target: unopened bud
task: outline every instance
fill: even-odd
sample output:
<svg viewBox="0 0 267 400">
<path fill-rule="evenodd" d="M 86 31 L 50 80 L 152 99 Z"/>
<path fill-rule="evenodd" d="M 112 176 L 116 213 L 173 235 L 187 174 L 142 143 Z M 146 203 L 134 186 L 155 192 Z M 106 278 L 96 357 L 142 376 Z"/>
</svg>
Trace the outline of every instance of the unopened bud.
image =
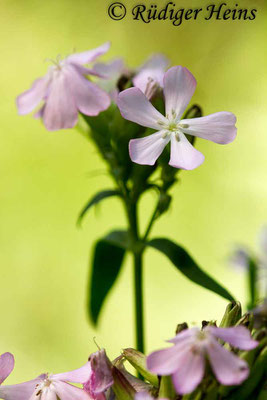
<svg viewBox="0 0 267 400">
<path fill-rule="evenodd" d="M 146 356 L 142 353 L 136 350 L 131 348 L 126 348 L 128 349 L 124 349 L 122 353 L 125 358 L 142 376 L 155 387 L 158 387 L 158 377 L 150 372 L 147 368 L 146 363 Z"/>
<path fill-rule="evenodd" d="M 112 388 L 115 394 L 116 398 L 116 399 L 121 400 L 134 400 L 134 399 L 136 392 L 132 385 L 128 381 L 120 370 L 114 366 L 112 368 L 112 374 L 114 382 Z"/>
<path fill-rule="evenodd" d="M 236 326 L 241 325 L 245 326 L 245 327 L 251 331 L 252 331 L 253 328 L 254 318 L 252 313 L 247 313 L 242 317 L 240 318 L 236 324 Z"/>
<path fill-rule="evenodd" d="M 220 327 L 224 328 L 232 326 L 235 326 L 237 322 L 241 319 L 242 313 L 241 308 L 241 304 L 238 302 L 232 302 L 227 305 L 224 315 L 220 324 Z"/>
<path fill-rule="evenodd" d="M 160 215 L 167 211 L 170 205 L 172 199 L 171 196 L 166 193 L 162 192 L 160 195 L 158 203 L 158 211 Z"/>
<path fill-rule="evenodd" d="M 176 395 L 174 387 L 170 376 L 162 376 L 161 379 L 160 384 L 158 397 L 160 398 L 171 399 L 176 399 L 177 395 Z"/>
<path fill-rule="evenodd" d="M 184 330 L 188 329 L 188 325 L 185 321 L 184 323 L 178 324 L 176 330 L 176 335 Z"/>
</svg>

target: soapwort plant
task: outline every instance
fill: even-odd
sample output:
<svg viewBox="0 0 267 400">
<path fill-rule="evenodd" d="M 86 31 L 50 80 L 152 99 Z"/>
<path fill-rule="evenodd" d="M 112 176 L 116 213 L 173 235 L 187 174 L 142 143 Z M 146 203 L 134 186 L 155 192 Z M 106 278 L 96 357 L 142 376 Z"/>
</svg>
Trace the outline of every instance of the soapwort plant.
<svg viewBox="0 0 267 400">
<path fill-rule="evenodd" d="M 106 297 L 117 279 L 127 251 L 132 254 L 135 310 L 136 348 L 144 352 L 143 255 L 148 248 L 153 248 L 164 254 L 175 268 L 193 282 L 231 301 L 234 297 L 220 283 L 203 271 L 188 251 L 171 239 L 163 237 L 151 238 L 153 224 L 169 209 L 172 199 L 171 189 L 176 184 L 181 169 L 190 170 L 196 168 L 204 161 L 204 155 L 195 148 L 196 137 L 222 144 L 230 143 L 236 136 L 236 117 L 230 112 L 220 112 L 202 117 L 202 108 L 198 105 L 188 106 L 196 87 L 196 80 L 189 70 L 181 66 L 175 66 L 168 69 L 169 61 L 164 55 L 156 54 L 137 69 L 128 68 L 120 58 L 107 63 L 100 62 L 96 59 L 108 51 L 110 43 L 106 43 L 96 49 L 70 55 L 53 63 L 44 77 L 36 80 L 31 88 L 17 97 L 17 106 L 20 114 L 25 114 L 34 110 L 41 101 L 41 106 L 37 112 L 37 117 L 42 118 L 45 126 L 49 130 L 71 128 L 77 124 L 79 112 L 81 118 L 77 128 L 82 128 L 88 140 L 93 141 L 100 155 L 104 160 L 113 182 L 113 186 L 93 195 L 81 211 L 78 222 L 80 225 L 84 217 L 93 206 L 111 197 L 117 197 L 122 203 L 127 223 L 127 228 L 110 232 L 96 242 L 93 254 L 89 294 L 88 309 L 92 321 L 96 324 Z M 145 230 L 141 232 L 138 208 L 143 195 L 149 191 L 154 191 L 157 195 L 156 203 L 151 210 L 151 216 Z"/>
</svg>

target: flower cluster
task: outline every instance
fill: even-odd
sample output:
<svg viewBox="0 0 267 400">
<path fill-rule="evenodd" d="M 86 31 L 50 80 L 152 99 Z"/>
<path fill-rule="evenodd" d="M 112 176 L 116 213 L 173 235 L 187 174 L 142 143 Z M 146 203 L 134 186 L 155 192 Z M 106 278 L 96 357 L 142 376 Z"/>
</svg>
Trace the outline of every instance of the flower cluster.
<svg viewBox="0 0 267 400">
<path fill-rule="evenodd" d="M 80 368 L 69 372 L 56 374 L 43 374 L 32 380 L 19 384 L 6 386 L 2 384 L 12 371 L 14 367 L 14 357 L 9 353 L 3 354 L 0 358 L 0 398 L 4 400 L 112 400 L 150 400 L 156 397 L 160 399 L 164 398 L 175 399 L 177 395 L 184 396 L 191 393 L 194 399 L 201 398 L 193 395 L 211 389 L 221 397 L 212 397 L 223 399 L 227 397 L 231 391 L 236 392 L 238 386 L 248 379 L 252 366 L 252 377 L 257 385 L 261 383 L 262 376 L 257 371 L 256 382 L 253 373 L 253 366 L 263 354 L 266 361 L 266 343 L 267 335 L 266 328 L 258 331 L 253 329 L 251 315 L 241 316 L 241 309 L 239 304 L 229 304 L 219 328 L 215 322 L 204 322 L 202 329 L 195 327 L 189 329 L 186 323 L 178 325 L 176 337 L 168 341 L 174 345 L 169 348 L 151 353 L 148 357 L 136 350 L 128 348 L 123 350 L 122 354 L 112 362 L 107 357 L 104 349 L 102 349 L 91 355 L 88 362 Z M 126 360 L 144 377 L 143 381 L 127 371 L 124 365 Z M 244 350 L 240 354 L 237 349 Z M 250 380 L 250 388 L 254 388 Z M 207 368 L 208 363 L 212 369 Z M 253 397 L 241 397 L 250 399 Z"/>
<path fill-rule="evenodd" d="M 19 114 L 23 115 L 31 112 L 42 102 L 41 106 L 34 116 L 43 119 L 45 126 L 48 130 L 55 130 L 74 127 L 78 120 L 78 112 L 86 116 L 97 116 L 102 112 L 108 109 L 112 100 L 116 103 L 123 117 L 144 127 L 154 129 L 156 133 L 140 138 L 130 140 L 129 147 L 130 157 L 132 161 L 139 164 L 154 165 L 168 143 L 171 142 L 171 154 L 169 163 L 172 167 L 192 170 L 204 162 L 204 156 L 193 147 L 191 137 L 198 137 L 221 144 L 226 144 L 232 142 L 236 136 L 235 115 L 229 112 L 221 112 L 198 118 L 182 118 L 196 87 L 196 81 L 192 74 L 187 69 L 180 66 L 173 67 L 166 71 L 169 62 L 167 58 L 162 55 L 155 55 L 135 71 L 126 67 L 122 59 L 115 59 L 107 64 L 98 62 L 88 68 L 83 65 L 91 64 L 100 56 L 108 51 L 110 44 L 106 43 L 96 49 L 70 55 L 64 59 L 57 59 L 44 77 L 36 80 L 31 88 L 17 97 L 17 105 Z M 163 91 L 165 101 L 165 117 L 151 102 Z M 96 83 L 86 77 L 95 77 Z"/>
</svg>

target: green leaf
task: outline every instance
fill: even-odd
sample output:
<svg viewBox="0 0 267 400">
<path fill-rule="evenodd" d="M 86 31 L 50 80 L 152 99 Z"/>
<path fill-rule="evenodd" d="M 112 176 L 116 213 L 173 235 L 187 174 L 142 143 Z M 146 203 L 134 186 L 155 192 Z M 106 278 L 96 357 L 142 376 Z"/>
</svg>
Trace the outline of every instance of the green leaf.
<svg viewBox="0 0 267 400">
<path fill-rule="evenodd" d="M 167 256 L 177 269 L 189 279 L 193 282 L 203 287 L 216 293 L 230 301 L 234 301 L 233 296 L 222 286 L 201 269 L 185 249 L 168 239 L 164 238 L 158 238 L 150 241 L 146 244 L 160 251 Z"/>
<path fill-rule="evenodd" d="M 85 215 L 90 209 L 92 206 L 96 205 L 102 201 L 103 200 L 110 197 L 116 196 L 120 196 L 120 192 L 118 190 L 114 190 L 112 189 L 110 190 L 105 190 L 98 193 L 92 197 L 84 207 L 80 213 L 77 222 L 77 224 L 80 225 Z"/>
<path fill-rule="evenodd" d="M 92 274 L 89 289 L 90 296 L 89 301 L 89 307 L 90 317 L 94 324 L 97 324 L 99 315 L 104 302 L 108 294 L 115 282 L 119 274 L 122 265 L 125 252 L 124 248 L 116 244 L 116 240 L 118 240 L 116 232 L 113 232 L 106 237 L 100 240 L 96 243 L 93 257 Z"/>
<path fill-rule="evenodd" d="M 120 247 L 124 249 L 128 249 L 130 244 L 129 241 L 129 236 L 127 231 L 123 230 L 117 230 L 109 233 L 103 240 L 118 247 Z"/>
</svg>

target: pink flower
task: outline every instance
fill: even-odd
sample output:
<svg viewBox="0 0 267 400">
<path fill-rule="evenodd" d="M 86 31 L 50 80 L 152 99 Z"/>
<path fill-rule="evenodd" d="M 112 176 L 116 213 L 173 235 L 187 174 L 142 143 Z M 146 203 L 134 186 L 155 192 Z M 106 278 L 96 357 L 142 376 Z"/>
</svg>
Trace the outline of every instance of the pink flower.
<svg viewBox="0 0 267 400">
<path fill-rule="evenodd" d="M 104 349 L 102 349 L 97 352 L 93 353 L 90 357 L 90 374 L 88 380 L 84 384 L 84 390 L 90 394 L 91 398 L 98 400 L 105 400 L 105 391 L 113 385 L 113 379 L 111 370 L 110 363 L 107 357 Z"/>
<path fill-rule="evenodd" d="M 109 94 L 111 99 L 115 102 L 117 101 L 117 97 L 119 93 L 119 90 L 117 86 L 119 78 L 124 74 L 128 75 L 129 73 L 125 66 L 124 62 L 122 58 L 114 58 L 111 62 L 107 63 L 95 63 L 93 67 L 93 72 L 99 75 L 102 79 L 98 81 L 98 85 Z"/>
<path fill-rule="evenodd" d="M 113 384 L 110 370 L 108 370 L 106 362 L 108 360 L 103 349 L 98 352 L 93 354 L 88 362 L 80 368 L 69 372 L 57 374 L 43 374 L 33 380 L 24 383 L 13 385 L 0 387 L 0 398 L 6 400 L 78 400 L 106 399 L 103 393 Z M 72 385 L 68 382 L 82 384 L 84 389 Z"/>
<path fill-rule="evenodd" d="M 154 54 L 138 69 L 137 73 L 133 79 L 134 86 L 138 88 L 145 94 L 148 99 L 151 99 L 157 91 L 158 89 L 163 87 L 163 80 L 164 74 L 169 64 L 169 60 L 165 56 L 161 54 Z"/>
<path fill-rule="evenodd" d="M 14 368 L 14 356 L 10 353 L 7 352 L 7 353 L 2 354 L 0 357 L 0 385 L 4 382 L 6 378 L 10 375 Z"/>
<path fill-rule="evenodd" d="M 147 359 L 147 365 L 150 371 L 159 375 L 171 375 L 173 383 L 177 393 L 182 394 L 191 393 L 196 388 L 203 378 L 205 370 L 206 358 L 208 359 L 210 364 L 217 379 L 222 385 L 237 385 L 242 383 L 249 375 L 249 368 L 246 362 L 218 343 L 217 338 L 222 340 L 237 348 L 245 350 L 251 350 L 257 346 L 259 343 L 251 338 L 249 330 L 243 326 L 232 327 L 228 328 L 219 328 L 212 326 L 207 326 L 202 331 L 197 328 L 188 329 L 181 332 L 174 338 L 168 341 L 175 345 L 167 349 L 157 351 L 149 355 Z"/>
<path fill-rule="evenodd" d="M 58 60 L 49 70 L 47 74 L 42 78 L 36 79 L 31 88 L 17 97 L 17 105 L 19 114 L 22 115 L 30 113 L 43 101 L 44 103 L 34 117 L 42 118 L 45 125 L 48 130 L 55 130 L 67 128 L 71 128 L 77 123 L 78 111 L 86 115 L 95 116 L 109 107 L 110 103 L 110 99 L 107 93 L 89 80 L 85 78 L 85 75 L 100 75 L 95 72 L 84 67 L 83 64 L 87 64 L 93 61 L 99 56 L 107 52 L 110 46 L 108 42 L 98 48 L 80 53 L 75 53 L 62 60 Z"/>
<path fill-rule="evenodd" d="M 171 68 L 164 74 L 163 85 L 165 100 L 166 116 L 163 116 L 148 100 L 139 88 L 130 88 L 120 93 L 118 97 L 118 106 L 123 117 L 140 125 L 156 130 L 157 132 L 141 139 L 134 139 L 130 141 L 129 146 L 130 156 L 133 162 L 140 164 L 151 165 L 153 166 L 167 144 L 171 141 L 171 155 L 169 164 L 174 167 L 189 170 L 193 169 L 202 164 L 204 160 L 204 156 L 191 145 L 186 136 L 189 135 L 200 137 L 221 144 L 226 144 L 232 142 L 236 135 L 236 129 L 235 125 L 236 119 L 235 115 L 229 112 L 219 112 L 204 117 L 191 119 L 181 119 L 184 112 L 195 90 L 196 85 L 196 81 L 192 74 L 185 68 L 178 66 Z"/>
</svg>

